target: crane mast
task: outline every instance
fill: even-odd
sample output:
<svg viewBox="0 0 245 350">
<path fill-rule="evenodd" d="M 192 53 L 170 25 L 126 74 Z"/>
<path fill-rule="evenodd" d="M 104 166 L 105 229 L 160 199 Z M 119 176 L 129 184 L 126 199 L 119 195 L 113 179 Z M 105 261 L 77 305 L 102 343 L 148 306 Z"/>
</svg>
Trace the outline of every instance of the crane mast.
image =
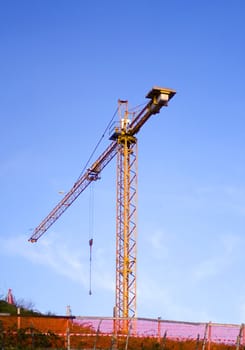
<svg viewBox="0 0 245 350">
<path fill-rule="evenodd" d="M 127 331 L 129 326 L 129 320 L 135 317 L 136 307 L 136 253 L 137 231 L 137 141 L 136 137 L 132 135 L 128 128 L 130 122 L 128 110 L 128 101 L 119 101 L 119 113 L 123 106 L 125 111 L 120 116 L 120 127 L 118 131 L 113 134 L 111 138 L 116 138 L 118 146 L 117 157 L 117 176 L 116 219 L 116 302 L 114 312 L 114 316 L 116 320 L 115 325 L 115 332 Z"/>
<path fill-rule="evenodd" d="M 108 163 L 117 155 L 116 215 L 116 285 L 114 315 L 116 320 L 116 332 L 127 332 L 129 328 L 129 320 L 136 317 L 136 270 L 137 222 L 137 140 L 135 136 L 148 119 L 154 114 L 159 113 L 161 108 L 168 105 L 168 101 L 177 93 L 172 89 L 157 87 L 153 87 L 145 97 L 151 99 L 144 108 L 130 120 L 128 109 L 128 102 L 119 100 L 119 106 L 120 118 L 119 123 L 114 129 L 110 138 L 111 142 L 107 148 L 89 168 L 80 176 L 71 189 L 49 214 L 35 229 L 32 235 L 29 239 L 30 242 L 36 242 L 48 229 L 66 210 L 89 185 L 92 182 L 98 180 L 101 172 Z"/>
</svg>

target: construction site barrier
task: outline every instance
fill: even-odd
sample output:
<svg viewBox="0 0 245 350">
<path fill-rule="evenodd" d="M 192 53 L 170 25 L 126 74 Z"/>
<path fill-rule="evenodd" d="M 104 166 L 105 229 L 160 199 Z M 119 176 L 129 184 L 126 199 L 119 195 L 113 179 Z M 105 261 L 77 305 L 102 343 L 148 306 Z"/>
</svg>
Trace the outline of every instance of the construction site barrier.
<svg viewBox="0 0 245 350">
<path fill-rule="evenodd" d="M 243 325 L 232 324 L 204 323 L 183 322 L 158 319 L 136 318 L 138 319 L 129 320 L 129 324 L 132 323 L 132 329 L 130 333 L 131 336 L 142 337 L 152 337 L 160 339 L 160 338 L 165 337 L 174 340 L 195 340 L 198 338 L 208 342 L 230 344 L 236 344 L 239 337 L 241 345 L 245 345 L 245 329 Z M 99 330 L 100 333 L 109 335 L 113 334 L 115 318 L 75 317 L 73 320 L 73 324 L 78 326 L 79 325 L 83 327 L 95 330 Z"/>
<path fill-rule="evenodd" d="M 111 340 L 116 336 L 120 336 L 128 339 L 133 338 L 151 338 L 160 343 L 164 339 L 176 341 L 202 341 L 203 347 L 210 348 L 209 344 L 213 343 L 220 344 L 234 345 L 238 348 L 245 345 L 245 329 L 244 325 L 231 324 L 205 323 L 180 322 L 157 319 L 150 319 L 140 318 L 128 320 L 129 327 L 127 334 L 115 334 L 115 318 L 100 317 L 50 316 L 22 316 L 20 315 L 12 316 L 4 314 L 0 314 L 0 332 L 4 332 L 11 330 L 25 329 L 30 332 L 37 330 L 45 334 L 52 333 L 60 337 L 63 337 L 65 342 L 69 344 L 71 340 L 79 337 L 83 339 L 83 343 L 86 343 L 85 338 L 90 339 L 90 347 L 93 348 L 96 343 L 102 338 Z"/>
</svg>

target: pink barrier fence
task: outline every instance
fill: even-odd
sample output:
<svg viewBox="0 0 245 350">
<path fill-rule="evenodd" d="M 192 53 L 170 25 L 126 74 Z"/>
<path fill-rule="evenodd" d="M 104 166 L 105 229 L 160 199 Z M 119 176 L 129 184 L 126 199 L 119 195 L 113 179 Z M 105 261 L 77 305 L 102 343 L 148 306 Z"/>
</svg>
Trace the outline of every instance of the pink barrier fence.
<svg viewBox="0 0 245 350">
<path fill-rule="evenodd" d="M 129 330 L 129 336 L 146 337 L 154 337 L 160 339 L 164 337 L 168 339 L 177 340 L 195 340 L 199 338 L 201 340 L 206 340 L 207 342 L 229 344 L 233 345 L 238 344 L 245 345 L 245 328 L 241 325 L 235 325 L 211 323 L 195 323 L 185 322 L 169 321 L 158 319 L 139 319 L 139 318 L 130 322 L 134 323 L 130 332 Z M 113 335 L 113 328 L 115 320 L 112 318 L 84 317 L 75 317 L 73 320 L 74 325 L 86 327 L 89 329 L 102 335 Z"/>
</svg>

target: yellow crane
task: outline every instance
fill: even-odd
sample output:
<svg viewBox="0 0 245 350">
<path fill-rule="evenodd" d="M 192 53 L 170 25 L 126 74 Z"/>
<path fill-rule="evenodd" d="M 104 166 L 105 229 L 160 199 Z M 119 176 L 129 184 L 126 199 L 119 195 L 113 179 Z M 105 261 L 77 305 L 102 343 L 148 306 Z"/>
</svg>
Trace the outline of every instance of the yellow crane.
<svg viewBox="0 0 245 350">
<path fill-rule="evenodd" d="M 153 115 L 159 113 L 161 108 L 168 105 L 171 98 L 175 95 L 176 91 L 168 88 L 154 86 L 146 96 L 150 100 L 143 108 L 130 119 L 130 114 L 128 110 L 128 101 L 119 100 L 119 124 L 115 126 L 110 138 L 111 142 L 107 148 L 87 170 L 80 176 L 71 189 L 39 225 L 35 229 L 29 240 L 31 242 L 36 242 L 48 229 L 68 208 L 88 186 L 92 182 L 98 180 L 101 172 L 108 163 L 117 155 L 117 174 L 116 197 L 116 278 L 115 299 L 114 316 L 116 321 L 116 332 L 127 332 L 130 319 L 136 317 L 136 260 L 137 226 L 136 218 L 137 208 L 137 142 L 136 135 L 148 119 Z"/>
</svg>

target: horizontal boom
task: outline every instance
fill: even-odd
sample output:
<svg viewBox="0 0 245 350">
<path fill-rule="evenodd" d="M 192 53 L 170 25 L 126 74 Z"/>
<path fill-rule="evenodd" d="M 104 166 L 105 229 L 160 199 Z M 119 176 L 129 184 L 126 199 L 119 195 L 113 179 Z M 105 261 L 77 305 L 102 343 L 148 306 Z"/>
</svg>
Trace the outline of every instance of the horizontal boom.
<svg viewBox="0 0 245 350">
<path fill-rule="evenodd" d="M 48 229 L 55 222 L 89 185 L 90 183 L 99 179 L 99 174 L 104 168 L 115 156 L 117 152 L 117 147 L 118 143 L 116 138 L 92 165 L 90 168 L 85 171 L 71 189 L 39 225 L 35 229 L 32 235 L 29 239 L 30 242 L 36 242 Z M 151 100 L 133 119 L 127 127 L 127 133 L 130 135 L 135 135 L 149 118 L 154 114 L 159 113 L 161 107 L 168 105 L 168 101 L 174 96 L 176 92 L 170 89 L 157 87 L 153 87 L 151 91 L 145 96 Z"/>
</svg>

